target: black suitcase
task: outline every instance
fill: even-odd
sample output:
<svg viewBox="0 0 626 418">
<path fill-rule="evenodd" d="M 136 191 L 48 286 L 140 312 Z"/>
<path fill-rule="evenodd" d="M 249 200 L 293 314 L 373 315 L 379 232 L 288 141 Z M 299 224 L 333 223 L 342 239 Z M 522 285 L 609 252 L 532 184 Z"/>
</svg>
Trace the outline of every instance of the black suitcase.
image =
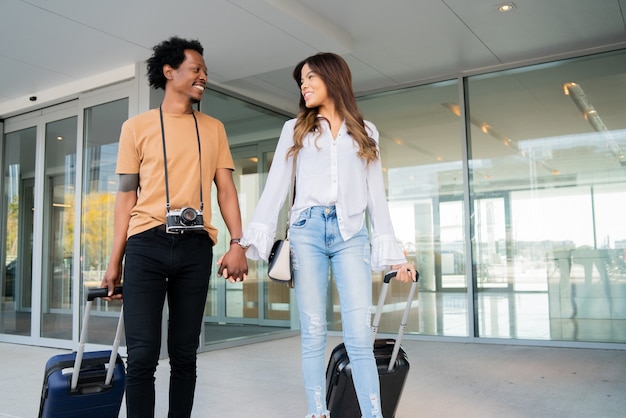
<svg viewBox="0 0 626 418">
<path fill-rule="evenodd" d="M 394 418 L 409 369 L 409 363 L 406 353 L 400 345 L 416 289 L 419 273 L 416 274 L 416 280 L 412 283 L 404 313 L 396 339 L 376 339 L 380 319 L 389 284 L 397 272 L 393 271 L 386 274 L 383 282 L 375 316 L 372 325 L 374 344 L 374 354 L 378 369 L 380 383 L 382 412 L 385 418 Z M 357 399 L 352 378 L 350 363 L 344 344 L 341 343 L 332 351 L 326 373 L 327 392 L 326 397 L 327 405 L 331 417 L 352 418 L 360 418 L 362 414 Z"/>
<path fill-rule="evenodd" d="M 124 364 L 118 352 L 123 322 L 123 306 L 119 319 L 112 350 L 84 352 L 87 331 L 92 303 L 95 298 L 107 296 L 107 289 L 90 289 L 88 293 L 78 350 L 72 353 L 52 356 L 46 363 L 39 413 L 39 418 L 48 418 L 52 417 L 63 418 L 118 418 L 124 392 L 125 380 L 125 369 Z M 116 288 L 116 293 L 120 293 L 122 288 Z"/>
</svg>

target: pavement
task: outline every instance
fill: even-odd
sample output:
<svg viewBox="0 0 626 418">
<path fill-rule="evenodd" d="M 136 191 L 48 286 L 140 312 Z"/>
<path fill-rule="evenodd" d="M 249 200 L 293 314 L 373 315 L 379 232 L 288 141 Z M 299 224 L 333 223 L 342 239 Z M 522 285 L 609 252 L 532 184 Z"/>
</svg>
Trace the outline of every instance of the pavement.
<svg viewBox="0 0 626 418">
<path fill-rule="evenodd" d="M 411 366 L 396 414 L 396 418 L 433 417 L 531 417 L 535 418 L 546 417 L 626 417 L 626 350 L 617 350 L 545 347 L 476 343 L 404 340 L 402 345 L 409 357 Z M 192 418 L 218 417 L 223 418 L 303 418 L 307 413 L 300 369 L 299 336 L 200 353 L 198 357 L 198 380 Z M 38 415 L 44 368 L 46 359 L 64 350 L 5 343 L 0 343 L 0 365 L 2 372 L 0 383 L 0 418 L 32 418 Z M 167 396 L 169 365 L 167 359 L 160 361 L 156 378 L 156 418 L 167 417 Z M 340 337 L 329 337 L 327 357 L 333 347 L 340 342 Z M 119 417 L 126 418 L 123 404 Z"/>
</svg>

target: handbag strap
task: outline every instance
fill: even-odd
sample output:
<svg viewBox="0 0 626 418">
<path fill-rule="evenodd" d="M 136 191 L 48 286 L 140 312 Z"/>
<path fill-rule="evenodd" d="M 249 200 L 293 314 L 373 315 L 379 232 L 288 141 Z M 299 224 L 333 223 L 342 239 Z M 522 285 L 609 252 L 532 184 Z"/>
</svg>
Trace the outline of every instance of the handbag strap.
<svg viewBox="0 0 626 418">
<path fill-rule="evenodd" d="M 288 235 L 290 223 L 290 216 L 292 207 L 295 201 L 295 190 L 296 168 L 296 161 L 297 163 L 296 155 L 292 156 L 293 162 L 291 179 L 291 183 L 288 198 L 289 206 L 287 210 L 287 219 L 285 232 L 285 236 L 288 240 Z"/>
</svg>

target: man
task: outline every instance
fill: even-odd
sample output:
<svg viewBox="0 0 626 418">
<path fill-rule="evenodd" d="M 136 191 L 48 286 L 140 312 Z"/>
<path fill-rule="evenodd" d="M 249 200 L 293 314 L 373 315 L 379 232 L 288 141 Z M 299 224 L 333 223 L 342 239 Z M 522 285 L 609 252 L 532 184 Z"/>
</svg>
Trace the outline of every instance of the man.
<svg viewBox="0 0 626 418">
<path fill-rule="evenodd" d="M 168 331 L 168 349 L 171 368 L 169 398 L 169 418 L 190 417 L 196 382 L 196 356 L 213 257 L 212 248 L 217 240 L 217 230 L 211 224 L 211 186 L 215 183 L 219 207 L 232 239 L 229 251 L 221 257 L 218 275 L 223 274 L 230 282 L 243 281 L 248 273 L 245 254 L 239 243 L 242 232 L 241 217 L 237 193 L 232 176 L 234 166 L 223 124 L 218 120 L 194 110 L 192 106 L 201 101 L 207 80 L 207 69 L 202 55 L 203 49 L 199 42 L 173 37 L 156 46 L 147 66 L 150 86 L 166 90 L 161 106 L 127 120 L 121 128 L 117 166 L 120 182 L 115 205 L 114 234 L 112 253 L 102 286 L 109 288 L 109 299 L 113 298 L 113 288 L 121 283 L 123 257 L 124 261 L 124 309 L 127 352 L 126 406 L 128 418 L 153 417 L 155 401 L 154 376 L 160 353 L 161 319 L 164 301 L 167 296 L 169 314 Z"/>
</svg>

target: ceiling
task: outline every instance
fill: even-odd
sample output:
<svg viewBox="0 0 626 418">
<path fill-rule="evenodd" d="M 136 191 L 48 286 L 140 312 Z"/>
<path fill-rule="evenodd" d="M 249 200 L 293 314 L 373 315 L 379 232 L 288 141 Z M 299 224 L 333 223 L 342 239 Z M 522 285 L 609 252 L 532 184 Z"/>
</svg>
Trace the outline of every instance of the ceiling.
<svg viewBox="0 0 626 418">
<path fill-rule="evenodd" d="M 152 46 L 173 35 L 200 40 L 204 47 L 210 83 L 289 112 L 296 112 L 298 90 L 291 77 L 292 69 L 300 60 L 319 51 L 333 51 L 345 57 L 352 69 L 355 91 L 360 94 L 451 78 L 516 64 L 568 56 L 599 48 L 610 49 L 626 44 L 626 0 L 514 0 L 515 9 L 507 13 L 497 12 L 498 0 L 402 0 L 380 1 L 343 0 L 179 0 L 175 2 L 159 0 L 110 0 L 98 2 L 79 0 L 1 0 L 0 9 L 0 118 L 24 112 L 60 100 L 60 96 L 76 94 L 87 88 L 110 83 L 127 76 L 137 63 L 151 56 Z M 142 63 L 137 71 L 146 71 Z"/>
</svg>

